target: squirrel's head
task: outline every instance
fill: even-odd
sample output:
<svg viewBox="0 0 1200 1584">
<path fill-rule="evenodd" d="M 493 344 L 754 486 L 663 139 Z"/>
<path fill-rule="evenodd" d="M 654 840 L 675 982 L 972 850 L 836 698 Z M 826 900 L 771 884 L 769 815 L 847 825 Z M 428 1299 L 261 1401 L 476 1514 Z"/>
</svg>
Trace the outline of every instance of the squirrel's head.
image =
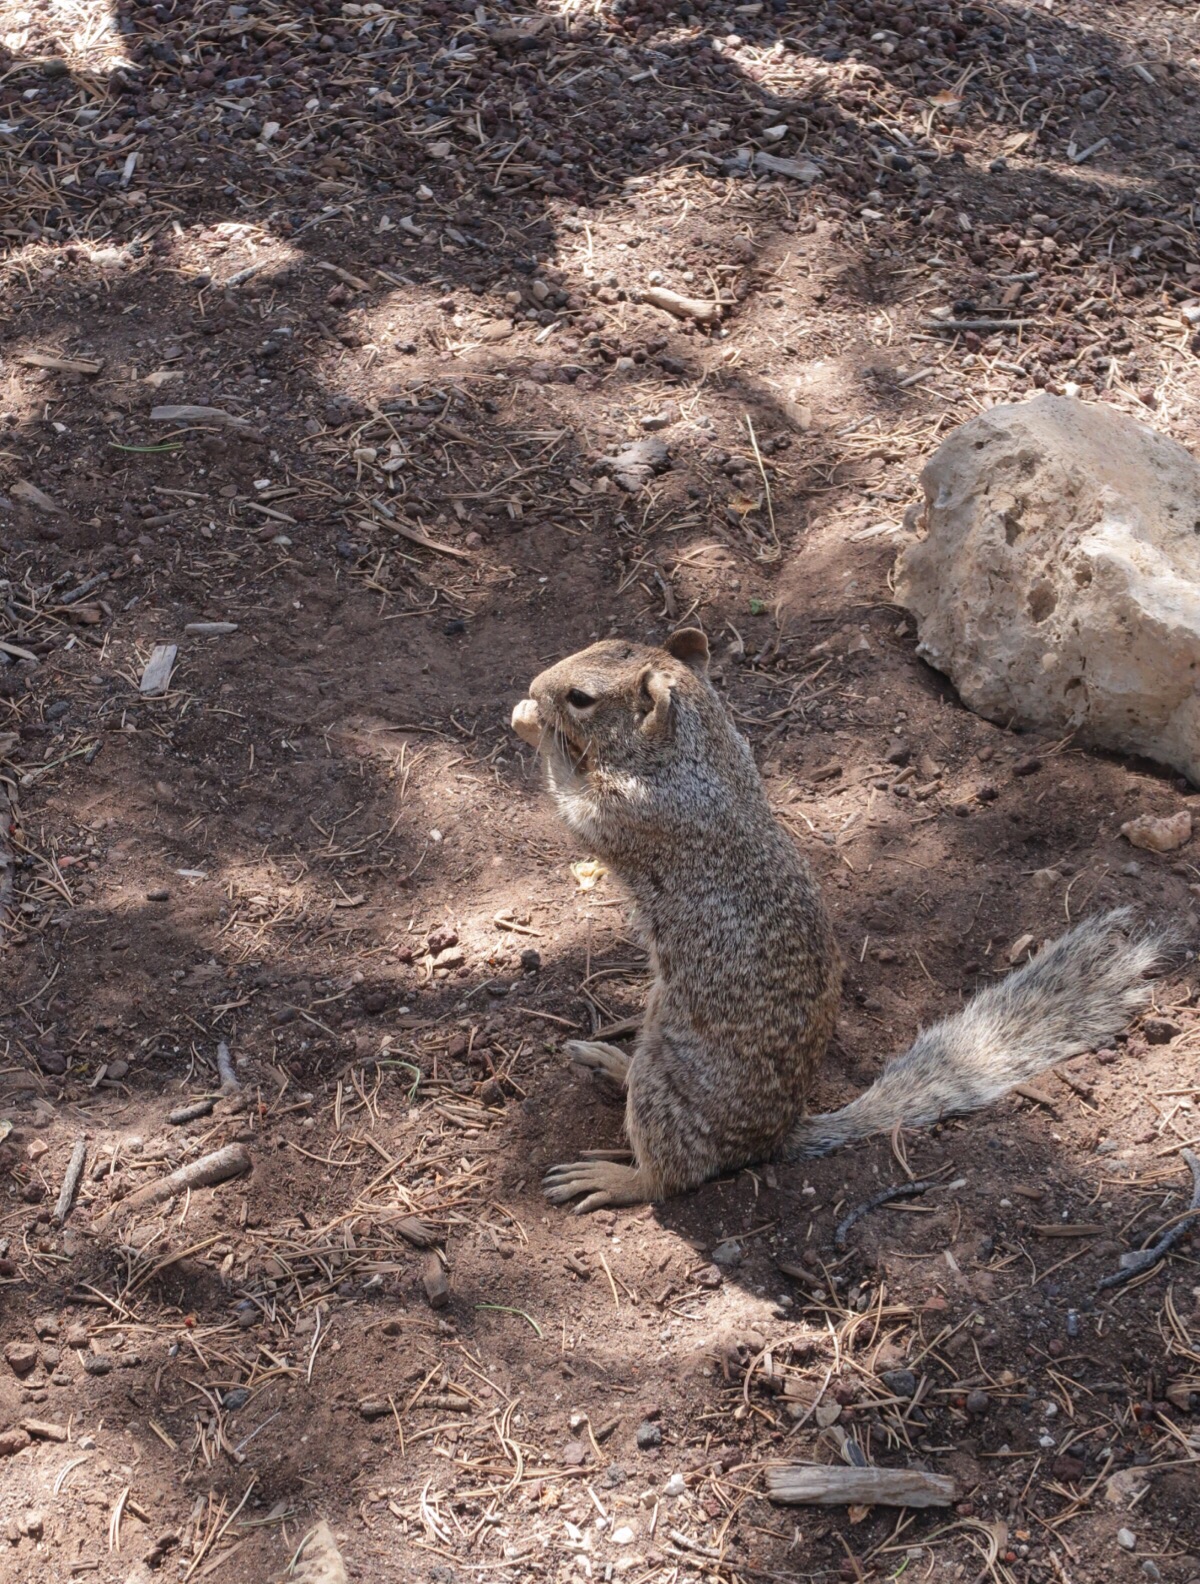
<svg viewBox="0 0 1200 1584">
<path fill-rule="evenodd" d="M 675 632 L 660 649 L 619 640 L 602 641 L 559 662 L 536 677 L 513 715 L 513 729 L 542 753 L 552 789 L 571 825 L 593 824 L 606 811 L 634 822 L 657 821 L 683 811 L 708 788 L 715 792 L 751 761 L 707 677 L 708 642 L 697 628 Z"/>
</svg>

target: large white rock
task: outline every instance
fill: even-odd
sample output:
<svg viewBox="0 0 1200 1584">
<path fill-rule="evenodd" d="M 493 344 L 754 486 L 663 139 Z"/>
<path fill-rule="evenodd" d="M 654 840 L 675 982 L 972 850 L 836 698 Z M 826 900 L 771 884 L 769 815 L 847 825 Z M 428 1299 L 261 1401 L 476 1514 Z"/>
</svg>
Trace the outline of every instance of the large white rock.
<svg viewBox="0 0 1200 1584">
<path fill-rule="evenodd" d="M 1044 395 L 1028 402 L 996 407 L 962 425 L 938 448 L 922 472 L 924 537 L 901 553 L 897 569 L 896 598 L 916 616 L 922 656 L 950 677 L 967 705 L 991 720 L 1075 732 L 1080 743 L 1147 756 L 1200 781 L 1200 466 L 1181 445 L 1104 406 Z"/>
</svg>

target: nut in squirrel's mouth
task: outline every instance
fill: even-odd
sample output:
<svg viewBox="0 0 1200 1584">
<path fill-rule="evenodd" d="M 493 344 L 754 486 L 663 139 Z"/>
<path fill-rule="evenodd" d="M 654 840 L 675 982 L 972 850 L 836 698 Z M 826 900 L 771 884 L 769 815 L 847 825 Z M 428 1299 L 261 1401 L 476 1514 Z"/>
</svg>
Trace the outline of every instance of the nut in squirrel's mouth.
<svg viewBox="0 0 1200 1584">
<path fill-rule="evenodd" d="M 536 700 L 528 698 L 519 702 L 513 712 L 511 724 L 517 735 L 525 742 L 545 753 L 554 753 L 564 761 L 566 767 L 576 776 L 588 773 L 592 767 L 588 746 L 578 741 L 561 721 L 551 722 L 544 718 Z"/>
</svg>

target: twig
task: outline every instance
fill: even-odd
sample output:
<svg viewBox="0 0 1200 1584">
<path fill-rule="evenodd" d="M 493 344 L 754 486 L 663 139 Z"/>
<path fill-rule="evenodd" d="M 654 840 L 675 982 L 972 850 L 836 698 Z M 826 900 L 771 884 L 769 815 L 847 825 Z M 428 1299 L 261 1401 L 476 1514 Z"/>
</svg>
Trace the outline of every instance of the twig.
<svg viewBox="0 0 1200 1584">
<path fill-rule="evenodd" d="M 82 1174 L 87 1154 L 86 1140 L 81 1138 L 76 1143 L 64 1177 L 54 1214 L 55 1225 L 62 1226 L 70 1213 Z"/>
<path fill-rule="evenodd" d="M 222 1093 L 237 1092 L 241 1087 L 232 1062 L 228 1045 L 224 1040 L 217 1045 L 216 1058 Z"/>
<path fill-rule="evenodd" d="M 133 1209 L 161 1202 L 187 1190 L 214 1186 L 250 1171 L 252 1163 L 249 1153 L 242 1144 L 231 1144 L 180 1168 L 131 1194 L 106 1213 L 110 1216 L 123 1216 Z"/>
<path fill-rule="evenodd" d="M 834 1236 L 835 1245 L 840 1252 L 846 1250 L 849 1231 L 858 1221 L 875 1209 L 890 1202 L 919 1196 L 933 1188 L 945 1185 L 938 1179 L 926 1179 L 897 1185 L 881 1191 L 852 1209 L 837 1225 Z"/>
<path fill-rule="evenodd" d="M 1200 1217 L 1200 1158 L 1189 1149 L 1181 1149 L 1180 1154 L 1191 1171 L 1193 1179 L 1193 1193 L 1190 1206 L 1154 1244 L 1142 1250 L 1123 1254 L 1119 1260 L 1120 1269 L 1102 1279 L 1098 1284 L 1097 1291 L 1112 1289 L 1151 1269 L 1161 1261 L 1175 1244 L 1189 1232 L 1193 1223 Z"/>
</svg>

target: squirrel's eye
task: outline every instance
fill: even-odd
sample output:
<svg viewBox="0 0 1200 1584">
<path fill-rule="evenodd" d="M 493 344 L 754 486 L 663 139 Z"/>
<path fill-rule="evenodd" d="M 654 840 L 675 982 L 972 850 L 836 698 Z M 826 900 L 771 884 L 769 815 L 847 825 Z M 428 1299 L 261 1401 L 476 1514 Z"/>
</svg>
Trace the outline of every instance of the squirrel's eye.
<svg viewBox="0 0 1200 1584">
<path fill-rule="evenodd" d="M 581 690 L 573 687 L 566 695 L 566 700 L 568 704 L 577 709 L 583 709 L 591 707 L 595 702 L 594 698 Z"/>
</svg>

